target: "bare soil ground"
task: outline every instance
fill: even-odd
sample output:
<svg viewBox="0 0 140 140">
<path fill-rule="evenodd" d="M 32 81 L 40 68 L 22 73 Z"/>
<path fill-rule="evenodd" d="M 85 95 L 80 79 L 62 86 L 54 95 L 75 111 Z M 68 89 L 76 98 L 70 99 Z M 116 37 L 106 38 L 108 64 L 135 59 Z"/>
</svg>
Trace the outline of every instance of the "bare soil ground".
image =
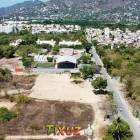
<svg viewBox="0 0 140 140">
<path fill-rule="evenodd" d="M 87 140 L 89 139 L 85 136 L 72 136 L 74 137 L 70 137 L 63 139 L 66 140 Z"/>
<path fill-rule="evenodd" d="M 3 107 L 4 107 L 8 109 L 12 109 L 15 105 L 16 103 L 8 101 L 10 100 L 4 99 L 0 99 L 0 108 Z"/>
<path fill-rule="evenodd" d="M 66 101 L 67 102 L 72 101 L 86 104 L 90 104 L 95 112 L 95 119 L 92 123 L 92 128 L 94 132 L 95 140 L 101 140 L 102 138 L 100 131 L 101 128 L 105 126 L 107 122 L 104 121 L 104 116 L 107 109 L 106 104 L 107 106 L 108 102 L 106 102 L 106 97 L 101 95 L 96 95 L 93 93 L 93 89 L 90 82 L 88 81 L 84 81 L 83 83 L 79 84 L 77 84 L 73 83 L 71 79 L 69 74 L 40 74 L 37 78 L 35 85 L 32 89 L 32 94 L 31 92 L 30 97 L 37 99 L 48 100 Z M 75 110 L 75 107 L 72 109 Z M 88 118 L 88 113 L 87 116 Z"/>
<path fill-rule="evenodd" d="M 88 124 L 92 124 L 92 123 L 94 119 L 94 112 L 91 105 L 79 103 L 72 102 L 68 102 L 50 101 L 32 101 L 28 104 L 16 105 L 13 110 L 16 110 L 18 113 L 18 117 L 8 122 L 0 123 L 0 134 L 17 135 L 35 135 L 39 134 L 39 135 L 48 133 L 47 132 L 46 127 L 46 125 L 51 124 L 69 126 L 73 126 L 78 125 L 82 127 L 83 129 L 86 128 L 87 128 Z"/>
</svg>

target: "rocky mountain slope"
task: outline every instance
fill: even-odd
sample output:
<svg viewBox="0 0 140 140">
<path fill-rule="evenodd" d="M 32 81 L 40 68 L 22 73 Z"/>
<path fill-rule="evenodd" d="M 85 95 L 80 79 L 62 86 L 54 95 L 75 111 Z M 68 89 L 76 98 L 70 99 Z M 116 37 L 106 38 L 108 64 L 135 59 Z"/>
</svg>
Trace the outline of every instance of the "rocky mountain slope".
<svg viewBox="0 0 140 140">
<path fill-rule="evenodd" d="M 59 19 L 84 20 L 82 19 L 90 20 L 97 19 L 97 20 L 118 21 L 136 21 L 136 22 L 140 21 L 140 0 L 50 0 L 46 2 L 43 2 L 39 0 L 36 0 L 32 1 L 27 1 L 23 3 L 17 4 L 7 8 L 0 8 L 0 17 L 11 18 L 30 19 L 51 19 L 55 20 Z"/>
</svg>

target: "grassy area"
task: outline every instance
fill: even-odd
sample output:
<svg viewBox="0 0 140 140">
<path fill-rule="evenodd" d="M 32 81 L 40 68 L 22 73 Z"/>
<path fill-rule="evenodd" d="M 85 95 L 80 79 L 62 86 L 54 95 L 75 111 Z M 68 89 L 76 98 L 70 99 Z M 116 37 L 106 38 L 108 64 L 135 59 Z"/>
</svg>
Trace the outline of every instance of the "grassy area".
<svg viewBox="0 0 140 140">
<path fill-rule="evenodd" d="M 54 68 L 55 66 L 55 64 L 51 62 L 47 62 L 45 63 L 39 63 L 35 66 L 37 67 L 42 68 Z"/>
</svg>

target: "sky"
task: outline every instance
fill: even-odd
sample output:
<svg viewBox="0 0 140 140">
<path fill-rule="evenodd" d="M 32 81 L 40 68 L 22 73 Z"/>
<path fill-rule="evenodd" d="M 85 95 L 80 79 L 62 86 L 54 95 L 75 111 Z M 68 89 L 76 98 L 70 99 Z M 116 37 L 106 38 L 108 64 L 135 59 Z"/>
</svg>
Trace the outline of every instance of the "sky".
<svg viewBox="0 0 140 140">
<path fill-rule="evenodd" d="M 0 7 L 7 7 L 13 5 L 17 3 L 20 3 L 28 0 L 0 0 Z M 46 0 L 41 0 L 44 1 L 48 1 Z"/>
</svg>

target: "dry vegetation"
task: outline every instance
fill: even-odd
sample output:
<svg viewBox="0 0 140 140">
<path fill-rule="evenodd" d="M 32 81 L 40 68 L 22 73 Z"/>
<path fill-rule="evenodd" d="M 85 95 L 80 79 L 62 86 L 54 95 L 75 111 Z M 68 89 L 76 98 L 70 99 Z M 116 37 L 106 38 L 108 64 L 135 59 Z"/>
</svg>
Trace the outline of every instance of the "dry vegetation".
<svg viewBox="0 0 140 140">
<path fill-rule="evenodd" d="M 12 85 L 15 86 L 17 88 L 27 89 L 27 90 L 32 88 L 33 87 L 37 76 L 35 75 L 24 76 L 22 75 L 23 76 L 15 75 L 13 76 Z"/>
<path fill-rule="evenodd" d="M 7 82 L 8 81 L 4 82 L 0 82 L 0 88 L 3 89 L 11 90 L 12 89 L 23 89 L 28 90 L 32 88 L 33 87 L 37 76 L 35 75 L 24 76 L 22 75 L 13 75 L 13 76 L 11 80 Z"/>
<path fill-rule="evenodd" d="M 24 104 L 18 104 L 13 110 L 17 112 L 18 115 L 17 118 L 10 120 L 12 121 L 1 123 L 0 126 L 1 129 L 0 134 L 18 135 L 42 134 L 46 134 L 47 132 L 46 128 L 45 126 L 49 124 L 61 125 L 68 126 L 72 126 L 79 125 L 83 128 L 87 128 L 88 124 L 92 124 L 92 123 L 94 119 L 93 113 L 94 114 L 92 107 L 90 105 L 80 104 L 82 103 L 68 102 L 48 101 L 31 101 L 31 102 Z"/>
<path fill-rule="evenodd" d="M 72 136 L 74 137 L 70 137 L 63 139 L 66 140 L 87 140 L 89 139 L 85 136 Z"/>
</svg>

